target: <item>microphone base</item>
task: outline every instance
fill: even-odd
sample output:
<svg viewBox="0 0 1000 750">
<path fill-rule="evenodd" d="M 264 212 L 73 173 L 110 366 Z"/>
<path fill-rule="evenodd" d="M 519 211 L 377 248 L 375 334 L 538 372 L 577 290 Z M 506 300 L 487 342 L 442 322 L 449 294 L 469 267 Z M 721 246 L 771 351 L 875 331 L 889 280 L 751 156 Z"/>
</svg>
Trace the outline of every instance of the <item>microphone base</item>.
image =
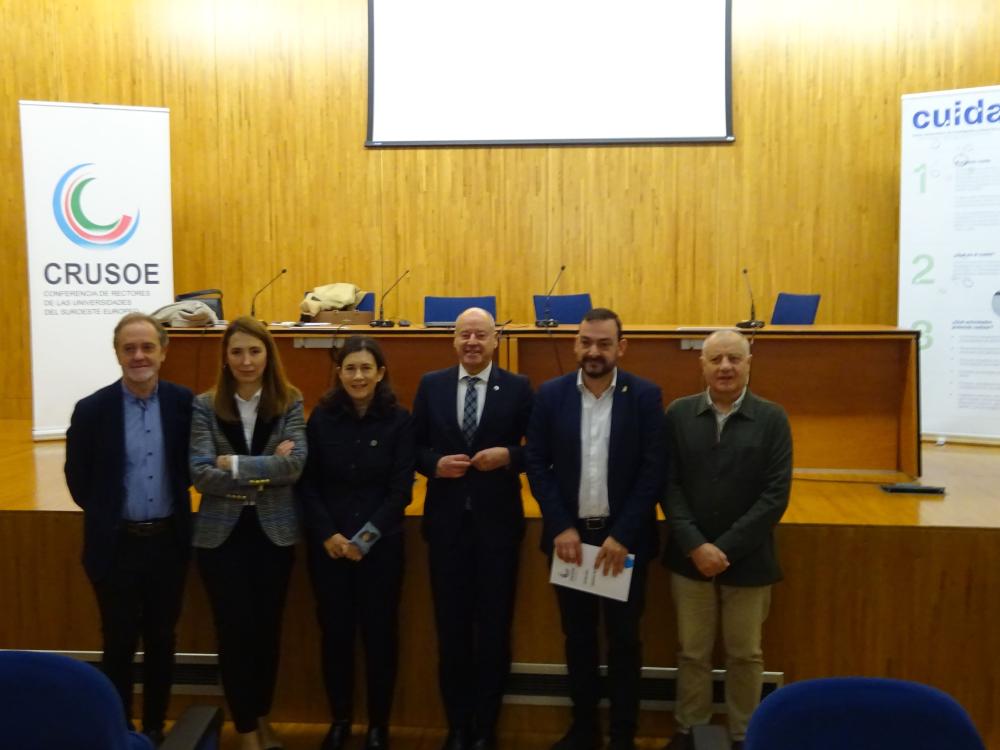
<svg viewBox="0 0 1000 750">
<path fill-rule="evenodd" d="M 390 320 L 379 319 L 370 321 L 369 325 L 372 327 L 383 328 L 389 328 L 395 326 L 395 322 Z"/>
<path fill-rule="evenodd" d="M 560 325 L 559 321 L 551 318 L 545 319 L 539 319 L 535 321 L 535 326 L 542 328 L 548 328 L 557 327 Z"/>
<path fill-rule="evenodd" d="M 765 322 L 761 320 L 746 320 L 735 323 L 737 329 L 760 329 L 765 327 Z"/>
</svg>

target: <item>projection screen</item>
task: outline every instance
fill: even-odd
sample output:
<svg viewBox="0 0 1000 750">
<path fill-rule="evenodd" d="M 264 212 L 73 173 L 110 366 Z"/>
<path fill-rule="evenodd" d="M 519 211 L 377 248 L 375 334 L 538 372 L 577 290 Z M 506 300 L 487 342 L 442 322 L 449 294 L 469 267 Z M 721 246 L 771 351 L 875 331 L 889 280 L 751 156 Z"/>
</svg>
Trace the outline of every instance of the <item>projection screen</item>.
<svg viewBox="0 0 1000 750">
<path fill-rule="evenodd" d="M 680 141 L 732 141 L 730 0 L 399 0 L 369 0 L 369 99 L 367 147 L 675 142 Z"/>
</svg>

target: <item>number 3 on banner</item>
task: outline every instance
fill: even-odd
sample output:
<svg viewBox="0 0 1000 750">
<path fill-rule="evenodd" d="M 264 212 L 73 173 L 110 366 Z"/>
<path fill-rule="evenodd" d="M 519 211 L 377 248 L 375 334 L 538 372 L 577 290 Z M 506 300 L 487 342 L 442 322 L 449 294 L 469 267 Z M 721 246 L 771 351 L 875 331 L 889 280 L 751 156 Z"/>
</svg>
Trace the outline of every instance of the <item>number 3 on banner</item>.
<svg viewBox="0 0 1000 750">
<path fill-rule="evenodd" d="M 923 254 L 916 256 L 913 260 L 913 265 L 924 265 L 921 269 L 917 271 L 913 278 L 911 283 L 915 285 L 922 284 L 934 284 L 934 279 L 928 276 L 934 267 L 934 257 L 928 254 Z"/>
<path fill-rule="evenodd" d="M 911 323 L 911 328 L 921 332 L 919 350 L 928 350 L 933 344 L 933 339 L 932 335 L 933 329 L 933 325 L 930 321 L 924 320 L 918 320 Z"/>
</svg>

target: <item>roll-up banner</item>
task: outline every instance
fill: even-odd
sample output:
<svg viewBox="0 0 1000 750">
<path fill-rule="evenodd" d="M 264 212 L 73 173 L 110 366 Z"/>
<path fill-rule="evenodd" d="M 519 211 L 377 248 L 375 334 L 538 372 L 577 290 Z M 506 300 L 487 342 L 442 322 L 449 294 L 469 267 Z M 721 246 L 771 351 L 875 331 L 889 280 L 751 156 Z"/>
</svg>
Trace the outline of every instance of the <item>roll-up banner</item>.
<svg viewBox="0 0 1000 750">
<path fill-rule="evenodd" d="M 922 331 L 920 352 L 922 433 L 930 437 L 984 439 L 990 441 L 1000 438 L 1000 86 L 904 95 L 902 99 L 900 254 L 898 325 Z"/>
<path fill-rule="evenodd" d="M 20 101 L 30 305 L 33 397 L 33 435 L 36 440 L 63 437 L 76 400 L 121 376 L 112 347 L 113 328 L 120 316 L 132 311 L 150 312 L 173 300 L 169 128 L 168 109 Z"/>
</svg>

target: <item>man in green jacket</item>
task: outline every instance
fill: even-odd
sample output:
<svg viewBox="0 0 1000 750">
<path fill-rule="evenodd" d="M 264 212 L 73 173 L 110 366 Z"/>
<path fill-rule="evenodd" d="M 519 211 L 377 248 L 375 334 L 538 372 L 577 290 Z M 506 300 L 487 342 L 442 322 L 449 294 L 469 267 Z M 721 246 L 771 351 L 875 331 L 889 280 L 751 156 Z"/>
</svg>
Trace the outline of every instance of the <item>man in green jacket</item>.
<svg viewBox="0 0 1000 750">
<path fill-rule="evenodd" d="M 671 536 L 663 560 L 671 571 L 671 587 L 677 613 L 679 647 L 677 694 L 675 716 L 679 730 L 668 747 L 672 750 L 692 748 L 691 727 L 709 723 L 712 710 L 711 659 L 720 620 L 726 659 L 726 699 L 729 729 L 734 750 L 742 750 L 748 720 L 759 701 L 763 668 L 761 645 L 762 625 L 768 613 L 772 585 L 783 577 L 775 554 L 773 531 L 788 505 L 792 471 L 792 439 L 787 417 L 781 406 L 754 395 L 748 388 L 751 355 L 748 340 L 735 330 L 715 331 L 705 340 L 700 361 L 708 390 L 673 401 L 666 411 L 666 433 L 673 467 L 664 504 Z"/>
</svg>

